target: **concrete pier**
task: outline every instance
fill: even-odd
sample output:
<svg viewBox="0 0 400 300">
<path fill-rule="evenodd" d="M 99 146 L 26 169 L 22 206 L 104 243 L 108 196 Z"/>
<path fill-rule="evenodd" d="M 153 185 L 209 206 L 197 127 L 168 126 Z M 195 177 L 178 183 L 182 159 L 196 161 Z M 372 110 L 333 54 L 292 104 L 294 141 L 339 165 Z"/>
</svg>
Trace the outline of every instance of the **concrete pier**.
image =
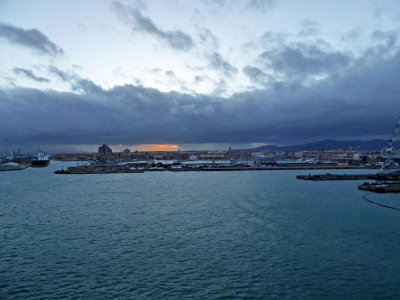
<svg viewBox="0 0 400 300">
<path fill-rule="evenodd" d="M 392 173 L 384 174 L 380 173 L 374 174 L 333 174 L 329 173 L 325 174 L 307 175 L 300 175 L 296 176 L 297 179 L 308 180 L 312 180 L 316 181 L 323 180 L 366 180 L 371 179 L 369 180 L 386 181 L 399 181 L 400 179 L 400 173 L 396 172 L 397 173 Z"/>
<path fill-rule="evenodd" d="M 364 190 L 379 193 L 399 193 L 400 191 L 400 182 L 388 183 L 389 182 L 377 183 L 370 183 L 366 182 L 361 185 L 357 186 L 359 190 Z"/>
</svg>

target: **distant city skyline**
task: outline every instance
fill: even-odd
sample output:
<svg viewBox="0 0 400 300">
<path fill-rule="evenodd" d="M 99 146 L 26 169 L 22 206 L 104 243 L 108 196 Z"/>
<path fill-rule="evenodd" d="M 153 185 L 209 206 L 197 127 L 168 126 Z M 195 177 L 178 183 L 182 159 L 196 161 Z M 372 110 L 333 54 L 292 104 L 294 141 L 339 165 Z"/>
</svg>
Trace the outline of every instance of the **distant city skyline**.
<svg viewBox="0 0 400 300">
<path fill-rule="evenodd" d="M 182 0 L 120 1 L 50 1 L 46 0 L 28 1 L 21 0 L 0 2 L 0 139 L 8 138 L 15 148 L 88 151 L 103 143 L 147 150 L 165 145 L 164 149 L 205 149 L 250 148 L 266 144 L 293 145 L 326 139 L 349 140 L 389 139 L 399 116 L 400 46 L 400 3 L 396 1 L 357 1 L 221 0 L 186 1 Z"/>
</svg>

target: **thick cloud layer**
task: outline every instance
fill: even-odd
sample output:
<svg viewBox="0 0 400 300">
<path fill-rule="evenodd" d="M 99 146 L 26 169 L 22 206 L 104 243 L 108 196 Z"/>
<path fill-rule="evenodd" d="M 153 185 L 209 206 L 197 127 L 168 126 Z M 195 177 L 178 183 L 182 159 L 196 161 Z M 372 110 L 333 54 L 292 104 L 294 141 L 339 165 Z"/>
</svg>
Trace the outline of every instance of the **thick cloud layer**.
<svg viewBox="0 0 400 300">
<path fill-rule="evenodd" d="M 2 38 L 11 44 L 17 45 L 29 48 L 40 54 L 55 56 L 56 55 L 61 55 L 65 52 L 61 48 L 49 40 L 49 38 L 37 29 L 26 29 L 3 23 L 0 23 L 0 38 Z"/>
<path fill-rule="evenodd" d="M 197 73 L 185 73 L 173 68 L 163 70 L 158 66 L 152 71 L 167 79 L 169 85 L 180 87 L 180 92 L 162 92 L 153 88 L 146 88 L 138 84 L 117 85 L 107 89 L 73 71 L 60 66 L 55 60 L 46 70 L 42 66 L 13 66 L 10 70 L 42 85 L 55 83 L 70 86 L 70 92 L 18 87 L 12 82 L 9 89 L 0 89 L 0 126 L 3 136 L 23 144 L 57 145 L 64 144 L 127 144 L 173 143 L 182 144 L 213 143 L 262 143 L 297 144 L 324 139 L 357 139 L 390 138 L 399 112 L 400 47 L 397 43 L 399 31 L 375 31 L 369 36 L 370 48 L 340 50 L 318 37 L 319 25 L 311 20 L 305 20 L 300 31 L 293 35 L 276 32 L 264 32 L 256 42 L 243 44 L 246 60 L 237 60 L 226 54 L 219 45 L 220 40 L 207 28 L 200 27 L 199 39 L 195 49 L 186 53 L 203 59 L 203 65 L 190 67 Z M 161 29 L 149 18 L 142 15 L 139 10 L 114 1 L 111 8 L 133 31 L 145 33 L 154 37 L 174 49 L 189 50 L 195 47 L 191 37 L 179 30 L 169 31 Z M 64 52 L 36 29 L 28 30 L 0 23 L 0 36 L 9 42 L 28 47 L 43 54 L 56 55 Z M 184 88 L 191 75 L 197 85 L 214 85 L 208 95 L 197 94 L 192 86 Z M 246 5 L 256 6 L 265 5 L 272 9 L 274 1 L 247 1 Z M 246 92 L 236 93 L 226 98 L 220 97 L 235 86 Z M 40 77 L 31 70 L 39 70 L 46 77 Z M 216 5 L 225 5 L 229 0 Z"/>
<path fill-rule="evenodd" d="M 117 86 L 106 91 L 89 81 L 53 68 L 53 73 L 75 85 L 78 93 L 64 93 L 21 88 L 0 91 L 0 126 L 4 135 L 14 140 L 43 144 L 86 144 L 117 143 L 130 144 L 153 143 L 229 143 L 260 142 L 290 144 L 329 138 L 340 139 L 368 139 L 378 137 L 390 137 L 399 111 L 400 54 L 398 53 L 390 59 L 360 60 L 355 61 L 345 74 L 322 81 L 306 88 L 298 82 L 276 83 L 268 89 L 232 95 L 229 99 L 200 95 L 194 96 L 175 92 L 163 93 L 158 90 L 130 85 Z M 257 77 L 263 75 L 256 69 L 247 68 L 247 71 Z"/>
</svg>

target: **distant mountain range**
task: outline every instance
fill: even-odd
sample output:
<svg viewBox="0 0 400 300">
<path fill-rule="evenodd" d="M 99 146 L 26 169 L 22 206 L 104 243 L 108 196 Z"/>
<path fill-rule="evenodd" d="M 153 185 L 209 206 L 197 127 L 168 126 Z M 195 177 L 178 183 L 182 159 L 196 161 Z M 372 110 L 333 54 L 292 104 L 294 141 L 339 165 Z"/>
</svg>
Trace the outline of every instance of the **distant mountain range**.
<svg viewBox="0 0 400 300">
<path fill-rule="evenodd" d="M 377 151 L 381 150 L 386 147 L 387 147 L 388 141 L 376 139 L 368 141 L 346 141 L 326 140 L 310 143 L 297 145 L 287 146 L 283 146 L 267 145 L 251 149 L 253 151 L 262 151 L 266 150 L 277 151 L 292 151 L 296 150 L 303 151 L 309 151 L 316 150 L 314 151 L 337 150 L 341 149 L 346 150 L 351 147 L 355 150 L 370 150 Z M 395 148 L 399 150 L 400 142 L 395 142 Z"/>
</svg>

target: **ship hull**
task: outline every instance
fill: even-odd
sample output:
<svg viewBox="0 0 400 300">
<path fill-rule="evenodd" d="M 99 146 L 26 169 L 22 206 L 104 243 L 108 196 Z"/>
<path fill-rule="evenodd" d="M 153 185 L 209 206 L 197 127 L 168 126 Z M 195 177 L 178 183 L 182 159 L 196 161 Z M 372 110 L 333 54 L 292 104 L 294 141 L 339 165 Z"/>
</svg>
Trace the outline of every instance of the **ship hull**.
<svg viewBox="0 0 400 300">
<path fill-rule="evenodd" d="M 36 167 L 45 167 L 49 165 L 50 164 L 50 160 L 32 160 L 32 164 L 31 166 L 35 168 Z"/>
</svg>

